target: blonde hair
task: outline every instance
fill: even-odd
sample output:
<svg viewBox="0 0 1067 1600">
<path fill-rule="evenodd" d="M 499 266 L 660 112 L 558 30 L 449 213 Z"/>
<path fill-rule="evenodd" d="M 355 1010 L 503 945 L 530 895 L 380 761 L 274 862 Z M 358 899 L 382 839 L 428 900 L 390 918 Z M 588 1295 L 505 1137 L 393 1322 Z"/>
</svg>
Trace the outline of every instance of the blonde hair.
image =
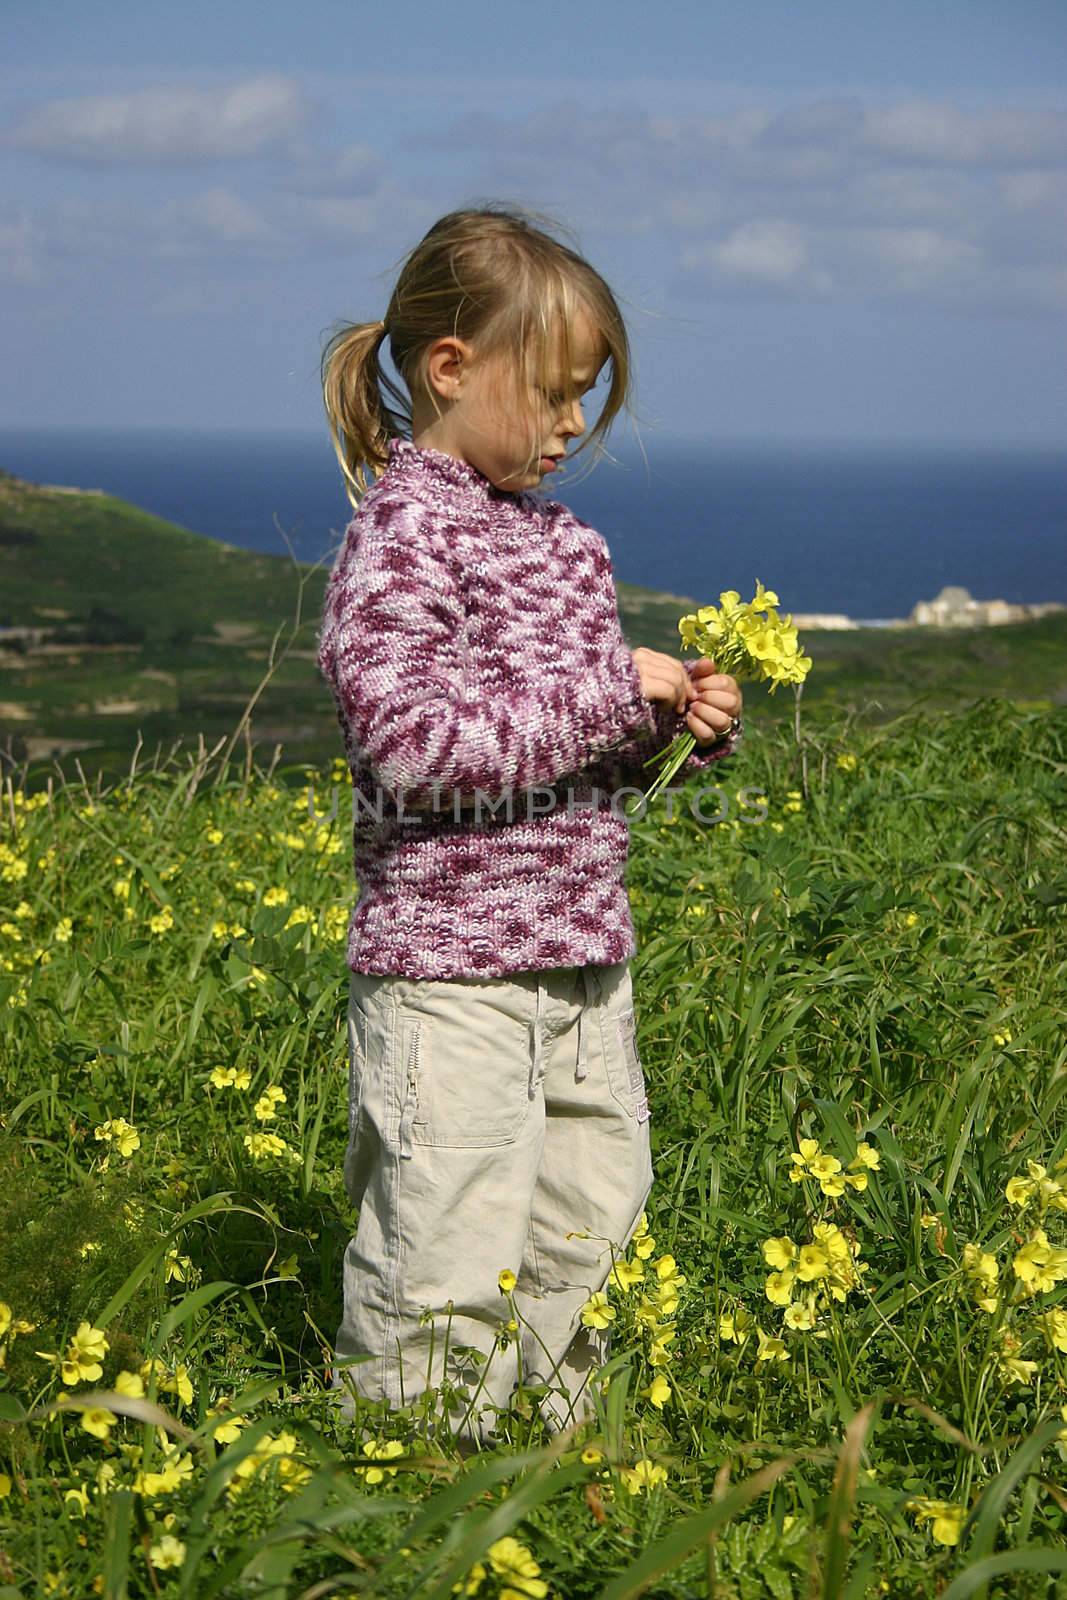
<svg viewBox="0 0 1067 1600">
<path fill-rule="evenodd" d="M 602 276 L 573 248 L 548 232 L 554 221 L 530 209 L 491 204 L 481 208 L 457 210 L 441 217 L 404 259 L 383 320 L 343 325 L 328 341 L 321 362 L 322 391 L 333 443 L 354 508 L 368 488 L 367 468 L 379 475 L 388 463 L 388 440 L 412 435 L 408 396 L 426 395 L 441 414 L 425 373 L 425 357 L 434 340 L 450 335 L 470 343 L 479 360 L 503 357 L 512 381 L 505 402 L 518 412 L 528 411 L 529 382 L 548 384 L 551 328 L 561 325 L 564 364 L 562 391 L 571 403 L 574 399 L 571 329 L 578 309 L 585 311 L 610 361 L 611 383 L 602 412 L 587 439 L 572 454 L 602 440 L 622 407 L 630 410 L 631 358 L 626 328 L 616 298 Z M 409 391 L 406 397 L 383 371 L 379 351 L 388 336 L 392 361 Z"/>
</svg>

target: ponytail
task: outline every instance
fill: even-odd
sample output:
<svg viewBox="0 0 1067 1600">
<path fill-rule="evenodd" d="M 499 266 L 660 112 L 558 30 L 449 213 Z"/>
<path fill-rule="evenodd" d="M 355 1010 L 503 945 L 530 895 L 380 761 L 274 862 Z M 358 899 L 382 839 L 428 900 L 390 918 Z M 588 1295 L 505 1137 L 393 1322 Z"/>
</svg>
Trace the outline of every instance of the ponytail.
<svg viewBox="0 0 1067 1600">
<path fill-rule="evenodd" d="M 333 444 L 345 481 L 347 498 L 355 509 L 369 486 L 367 468 L 378 476 L 388 464 L 388 440 L 400 434 L 400 423 L 404 420 L 386 406 L 382 393 L 383 385 L 393 389 L 382 370 L 378 352 L 388 332 L 385 320 L 346 326 L 330 340 L 323 354 L 321 369 L 323 397 Z"/>
</svg>

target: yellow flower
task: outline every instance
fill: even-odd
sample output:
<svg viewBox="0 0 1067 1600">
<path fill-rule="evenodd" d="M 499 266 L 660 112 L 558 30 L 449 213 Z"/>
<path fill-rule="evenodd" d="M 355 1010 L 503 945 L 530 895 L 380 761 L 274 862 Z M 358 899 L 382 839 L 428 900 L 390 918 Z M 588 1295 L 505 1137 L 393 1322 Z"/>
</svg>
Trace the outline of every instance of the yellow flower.
<svg viewBox="0 0 1067 1600">
<path fill-rule="evenodd" d="M 849 1241 L 836 1225 L 828 1223 L 815 1223 L 812 1230 L 814 1239 L 832 1262 L 848 1261 L 852 1253 L 858 1253 L 858 1246 L 850 1247 Z"/>
<path fill-rule="evenodd" d="M 993 1286 L 997 1282 L 999 1270 L 995 1255 L 984 1251 L 972 1243 L 964 1243 L 962 1255 L 962 1264 L 964 1271 L 984 1285 Z"/>
<path fill-rule="evenodd" d="M 530 1551 L 512 1536 L 506 1536 L 491 1544 L 486 1554 L 494 1574 L 518 1596 L 527 1596 L 534 1600 L 543 1600 L 548 1593 L 548 1584 L 539 1578 L 540 1568 Z"/>
<path fill-rule="evenodd" d="M 82 1412 L 82 1426 L 85 1431 L 102 1440 L 106 1440 L 111 1428 L 117 1420 L 113 1412 L 101 1407 L 83 1407 Z"/>
<path fill-rule="evenodd" d="M 94 1137 L 99 1141 L 104 1141 L 115 1146 L 122 1157 L 129 1158 L 140 1146 L 140 1136 L 136 1129 L 123 1118 L 113 1118 L 94 1128 Z"/>
<path fill-rule="evenodd" d="M 772 1303 L 785 1306 L 789 1303 L 796 1274 L 792 1267 L 782 1271 L 770 1274 L 767 1278 L 765 1284 L 765 1292 L 768 1300 Z"/>
<path fill-rule="evenodd" d="M 67 1490 L 62 1498 L 69 1509 L 76 1510 L 79 1515 L 84 1515 L 89 1505 L 89 1496 L 84 1487 L 76 1487 Z"/>
<path fill-rule="evenodd" d="M 785 1343 L 779 1338 L 766 1335 L 762 1329 L 757 1326 L 756 1331 L 759 1343 L 756 1358 L 757 1365 L 764 1362 L 773 1361 L 788 1361 L 790 1357 Z"/>
<path fill-rule="evenodd" d="M 643 1491 L 648 1491 L 666 1481 L 667 1475 L 666 1469 L 647 1458 L 641 1458 L 632 1469 L 620 1468 L 620 1475 L 631 1495 L 636 1495 Z"/>
<path fill-rule="evenodd" d="M 906 1508 L 912 1511 L 918 1521 L 930 1520 L 932 1537 L 942 1545 L 951 1546 L 958 1544 L 962 1526 L 966 1516 L 966 1508 L 950 1502 L 922 1498 L 908 1502 Z"/>
<path fill-rule="evenodd" d="M 11 1477 L 4 1472 L 0 1472 L 0 1499 L 7 1498 L 10 1494 L 13 1486 Z"/>
<path fill-rule="evenodd" d="M 880 1157 L 878 1151 L 868 1143 L 860 1142 L 857 1146 L 856 1154 L 851 1166 L 856 1167 L 862 1167 L 872 1170 L 878 1170 L 880 1166 Z"/>
<path fill-rule="evenodd" d="M 593 1465 L 598 1463 L 603 1460 L 603 1452 L 591 1446 L 587 1446 L 582 1450 L 580 1458 L 583 1463 L 589 1465 Z"/>
<path fill-rule="evenodd" d="M 805 1297 L 803 1301 L 798 1301 L 789 1305 L 785 1311 L 783 1320 L 786 1327 L 796 1331 L 809 1331 L 815 1327 L 816 1320 L 815 1305 L 815 1296 L 812 1294 Z"/>
<path fill-rule="evenodd" d="M 1036 1183 L 1020 1175 L 1016 1175 L 1010 1179 L 1004 1191 L 1008 1202 L 1019 1207 L 1024 1207 L 1032 1197 L 1036 1190 Z"/>
<path fill-rule="evenodd" d="M 718 1330 L 720 1339 L 742 1345 L 749 1336 L 753 1327 L 753 1319 L 744 1307 L 739 1306 L 732 1312 L 724 1312 L 719 1316 Z"/>
<path fill-rule="evenodd" d="M 153 1566 L 162 1570 L 181 1567 L 186 1557 L 186 1545 L 168 1532 L 156 1543 L 149 1546 L 149 1558 Z"/>
<path fill-rule="evenodd" d="M 1044 1230 L 1039 1228 L 1032 1233 L 1030 1241 L 1017 1252 L 1013 1261 L 1013 1272 L 1032 1293 L 1046 1292 L 1067 1276 L 1067 1251 L 1050 1245 Z"/>
<path fill-rule="evenodd" d="M 800 1247 L 796 1269 L 796 1276 L 802 1281 L 807 1282 L 814 1281 L 828 1274 L 830 1265 L 827 1253 L 818 1245 L 813 1244 Z"/>
<path fill-rule="evenodd" d="M 175 1248 L 168 1252 L 165 1258 L 165 1281 L 177 1281 L 183 1283 L 187 1281 L 187 1274 L 192 1266 L 191 1259 L 187 1256 L 181 1255 Z"/>
<path fill-rule="evenodd" d="M 639 1262 L 633 1262 L 620 1258 L 614 1262 L 608 1281 L 613 1287 L 625 1293 L 644 1280 L 644 1269 Z"/>
<path fill-rule="evenodd" d="M 852 753 L 840 753 L 836 759 L 836 764 L 839 769 L 849 771 L 855 770 L 857 763 L 857 757 Z"/>
<path fill-rule="evenodd" d="M 366 1440 L 362 1446 L 364 1454 L 374 1461 L 389 1460 L 405 1454 L 405 1447 L 399 1440 L 391 1440 L 380 1443 L 373 1440 Z M 383 1467 L 375 1465 L 365 1467 L 361 1464 L 360 1469 L 364 1474 L 365 1483 L 375 1484 L 384 1480 L 385 1475 L 394 1476 L 400 1470 L 397 1466 Z"/>
<path fill-rule="evenodd" d="M 66 1359 L 62 1365 L 62 1382 L 72 1385 L 81 1381 L 96 1381 L 102 1377 L 103 1371 L 101 1363 L 109 1348 L 108 1342 L 102 1330 L 95 1328 L 87 1321 L 81 1321 L 70 1342 Z"/>
<path fill-rule="evenodd" d="M 658 1329 L 650 1345 L 648 1356 L 649 1364 L 654 1368 L 667 1364 L 672 1357 L 666 1347 L 674 1339 L 676 1330 L 670 1327 Z"/>
<path fill-rule="evenodd" d="M 791 1239 L 785 1236 L 769 1238 L 763 1242 L 762 1251 L 767 1264 L 774 1269 L 780 1272 L 788 1268 L 795 1259 L 797 1254 L 797 1246 Z"/>
<path fill-rule="evenodd" d="M 144 1383 L 140 1375 L 123 1369 L 117 1376 L 113 1386 L 115 1391 L 121 1395 L 132 1398 L 143 1398 L 145 1394 Z"/>
<path fill-rule="evenodd" d="M 289 891 L 281 886 L 267 888 L 264 892 L 262 900 L 263 905 L 268 907 L 287 904 L 289 899 Z"/>
<path fill-rule="evenodd" d="M 604 1292 L 599 1291 L 594 1293 L 582 1308 L 581 1319 L 585 1326 L 597 1329 L 604 1329 L 616 1316 L 616 1308 L 609 1304 L 607 1296 Z"/>
<path fill-rule="evenodd" d="M 112 891 L 115 896 L 125 901 L 129 898 L 131 887 L 131 879 L 119 877 L 115 879 L 112 885 Z"/>
<path fill-rule="evenodd" d="M 517 1278 L 514 1272 L 509 1269 L 502 1269 L 498 1275 L 498 1286 L 501 1292 L 505 1294 L 510 1294 L 514 1289 L 517 1282 Z"/>
<path fill-rule="evenodd" d="M 132 1486 L 134 1492 L 148 1498 L 154 1498 L 159 1495 L 176 1492 L 193 1473 L 193 1463 L 188 1455 L 181 1455 L 176 1448 L 165 1453 L 159 1472 L 138 1471 L 134 1478 Z"/>
<path fill-rule="evenodd" d="M 150 931 L 156 934 L 161 934 L 170 930 L 174 925 L 174 919 L 170 906 L 165 906 L 163 910 L 150 916 L 148 920 Z"/>
<path fill-rule="evenodd" d="M 53 932 L 53 938 L 55 942 L 65 943 L 71 941 L 73 925 L 72 919 L 68 917 L 63 917 L 57 924 Z"/>
<path fill-rule="evenodd" d="M 639 1392 L 644 1396 L 649 1399 L 650 1403 L 658 1409 L 662 1410 L 663 1405 L 670 1399 L 672 1392 L 671 1386 L 667 1379 L 661 1374 L 657 1374 L 651 1385 Z"/>
<path fill-rule="evenodd" d="M 275 1118 L 277 1105 L 287 1103 L 286 1093 L 279 1086 L 270 1086 L 262 1094 L 256 1102 L 253 1108 L 253 1113 L 259 1121 L 268 1121 Z"/>
<path fill-rule="evenodd" d="M 263 1160 L 273 1157 L 283 1157 L 293 1160 L 299 1160 L 297 1153 L 279 1136 L 268 1133 L 256 1133 L 244 1136 L 243 1142 L 254 1160 Z"/>
<path fill-rule="evenodd" d="M 1063 1353 L 1067 1353 L 1067 1311 L 1057 1307 L 1050 1309 L 1037 1319 L 1051 1348 Z"/>
<path fill-rule="evenodd" d="M 233 1066 L 226 1067 L 218 1064 L 212 1071 L 208 1081 L 217 1088 L 235 1087 L 237 1072 Z"/>
</svg>

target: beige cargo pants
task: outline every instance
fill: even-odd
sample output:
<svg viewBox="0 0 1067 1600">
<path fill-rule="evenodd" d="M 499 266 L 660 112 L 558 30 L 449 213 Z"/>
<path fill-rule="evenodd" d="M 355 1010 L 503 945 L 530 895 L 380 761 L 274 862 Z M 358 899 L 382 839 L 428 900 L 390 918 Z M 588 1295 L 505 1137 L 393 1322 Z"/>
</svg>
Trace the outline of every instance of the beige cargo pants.
<svg viewBox="0 0 1067 1600">
<path fill-rule="evenodd" d="M 648 1100 L 637 1050 L 629 962 L 433 981 L 351 973 L 348 1015 L 350 1086 L 345 1186 L 360 1215 L 344 1260 L 344 1313 L 336 1341 L 338 1387 L 396 1407 L 412 1403 L 429 1387 L 447 1386 L 438 1413 L 467 1447 L 491 1443 L 497 1408 L 506 1408 L 520 1372 L 525 1385 L 548 1385 L 539 1406 L 551 1432 L 594 1414 L 588 1380 L 608 1358 L 610 1334 L 584 1326 L 580 1311 L 593 1293 L 604 1289 L 613 1261 L 629 1244 L 652 1185 Z M 519 1329 L 506 1339 L 512 1309 L 497 1280 L 505 1268 L 517 1275 L 512 1297 Z"/>
</svg>

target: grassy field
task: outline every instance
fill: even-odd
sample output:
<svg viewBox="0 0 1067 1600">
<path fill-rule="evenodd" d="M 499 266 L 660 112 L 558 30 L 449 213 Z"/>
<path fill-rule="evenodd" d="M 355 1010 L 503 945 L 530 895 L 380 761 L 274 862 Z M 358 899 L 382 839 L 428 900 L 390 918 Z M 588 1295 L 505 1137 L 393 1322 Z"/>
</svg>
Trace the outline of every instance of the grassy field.
<svg viewBox="0 0 1067 1600">
<path fill-rule="evenodd" d="M 340 1311 L 341 1255 L 354 1223 L 340 1180 L 346 1134 L 345 929 L 352 898 L 344 765 L 262 771 L 181 757 L 136 768 L 114 785 L 6 783 L 0 815 L 0 1596 L 328 1596 L 620 1599 L 636 1595 L 752 1600 L 1055 1595 L 1067 1592 L 1067 1177 L 1065 975 L 1067 708 L 1021 709 L 1004 698 L 870 722 L 825 698 L 795 731 L 789 714 L 757 719 L 726 775 L 727 820 L 702 826 L 684 803 L 633 822 L 629 884 L 639 948 L 633 967 L 641 1053 L 652 1102 L 655 1182 L 643 1231 L 587 1315 L 612 1324 L 613 1354 L 596 1387 L 598 1423 L 549 1442 L 527 1392 L 504 1418 L 505 1445 L 467 1460 L 429 1433 L 425 1405 L 340 1422 L 327 1403 L 328 1350 Z M 746 784 L 764 792 L 766 819 L 737 803 Z M 499 1359 L 515 1359 L 503 1290 Z"/>
</svg>

